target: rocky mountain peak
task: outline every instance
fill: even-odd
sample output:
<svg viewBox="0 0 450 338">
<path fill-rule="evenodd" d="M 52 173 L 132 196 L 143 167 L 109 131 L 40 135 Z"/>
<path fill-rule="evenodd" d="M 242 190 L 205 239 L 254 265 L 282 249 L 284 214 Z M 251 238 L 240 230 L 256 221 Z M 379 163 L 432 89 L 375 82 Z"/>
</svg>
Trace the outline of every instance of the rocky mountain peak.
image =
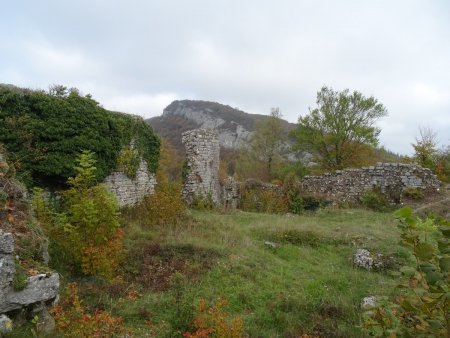
<svg viewBox="0 0 450 338">
<path fill-rule="evenodd" d="M 181 140 L 181 133 L 187 130 L 200 128 L 207 129 L 215 129 L 218 133 L 220 146 L 227 149 L 236 149 L 246 142 L 255 128 L 257 122 L 265 119 L 269 116 L 256 114 L 250 114 L 231 106 L 209 101 L 191 100 L 175 100 L 164 109 L 162 116 L 155 117 L 148 120 L 148 122 L 158 134 L 168 139 L 177 149 L 182 149 Z M 294 125 L 285 121 L 287 131 Z"/>
</svg>

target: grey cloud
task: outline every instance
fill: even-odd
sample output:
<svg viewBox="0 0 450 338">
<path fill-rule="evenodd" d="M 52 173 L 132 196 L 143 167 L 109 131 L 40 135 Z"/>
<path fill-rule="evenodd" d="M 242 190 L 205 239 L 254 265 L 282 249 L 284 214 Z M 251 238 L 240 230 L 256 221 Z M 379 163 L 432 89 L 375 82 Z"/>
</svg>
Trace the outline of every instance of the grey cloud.
<svg viewBox="0 0 450 338">
<path fill-rule="evenodd" d="M 9 1 L 0 14 L 0 77 L 2 81 L 24 86 L 47 88 L 52 82 L 79 87 L 83 92 L 91 94 L 106 107 L 150 116 L 160 114 L 166 102 L 173 98 L 189 98 L 219 101 L 255 113 L 268 113 L 271 106 L 279 106 L 285 118 L 293 122 L 315 104 L 315 93 L 325 84 L 337 89 L 349 88 L 376 97 L 388 108 L 390 116 L 379 124 L 384 128 L 380 141 L 393 151 L 409 153 L 419 124 L 425 124 L 439 131 L 440 140 L 447 144 L 450 127 L 449 117 L 450 49 L 446 36 L 450 30 L 449 5 L 441 1 L 319 1 L 247 1 L 227 0 L 129 1 L 83 0 L 70 2 L 51 0 L 36 1 Z"/>
</svg>

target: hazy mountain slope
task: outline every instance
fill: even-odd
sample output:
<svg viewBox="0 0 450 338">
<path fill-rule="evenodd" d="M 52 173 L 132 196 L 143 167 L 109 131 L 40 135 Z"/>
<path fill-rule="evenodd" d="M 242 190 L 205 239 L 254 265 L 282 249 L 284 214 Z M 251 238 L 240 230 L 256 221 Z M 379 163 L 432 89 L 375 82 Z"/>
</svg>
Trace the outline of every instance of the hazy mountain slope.
<svg viewBox="0 0 450 338">
<path fill-rule="evenodd" d="M 154 117 L 146 121 L 153 127 L 156 133 L 168 139 L 177 149 L 182 150 L 181 137 L 182 132 L 197 128 L 206 128 L 217 129 L 219 132 L 219 140 L 222 147 L 229 149 L 236 149 L 244 142 L 255 129 L 257 122 L 268 118 L 268 115 L 250 114 L 229 106 L 214 102 L 190 100 L 183 100 L 173 102 L 164 109 L 162 116 Z M 283 120 L 287 131 L 293 129 L 296 125 Z"/>
</svg>

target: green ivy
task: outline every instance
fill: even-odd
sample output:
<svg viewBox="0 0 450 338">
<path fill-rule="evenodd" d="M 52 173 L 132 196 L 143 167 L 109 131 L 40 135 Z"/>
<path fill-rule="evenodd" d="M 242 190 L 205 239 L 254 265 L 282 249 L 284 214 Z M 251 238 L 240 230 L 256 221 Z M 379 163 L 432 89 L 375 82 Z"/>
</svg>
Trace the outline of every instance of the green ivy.
<svg viewBox="0 0 450 338">
<path fill-rule="evenodd" d="M 65 186 L 68 178 L 76 174 L 74 170 L 75 159 L 83 149 L 90 150 L 96 154 L 97 165 L 96 180 L 101 181 L 115 169 L 120 151 L 130 144 L 131 140 L 135 139 L 135 148 L 147 163 L 150 170 L 155 173 L 158 166 L 160 141 L 143 119 L 139 117 L 105 110 L 90 95 L 81 96 L 77 90 L 50 93 L 0 85 L 0 141 L 11 155 L 11 161 L 15 164 L 19 177 L 29 186 L 40 184 L 48 186 Z"/>
<path fill-rule="evenodd" d="M 140 163 L 140 159 L 138 151 L 136 149 L 128 147 L 125 147 L 121 152 L 119 155 L 117 162 L 118 166 L 119 169 L 125 173 L 128 177 L 133 178 L 135 177 Z"/>
</svg>

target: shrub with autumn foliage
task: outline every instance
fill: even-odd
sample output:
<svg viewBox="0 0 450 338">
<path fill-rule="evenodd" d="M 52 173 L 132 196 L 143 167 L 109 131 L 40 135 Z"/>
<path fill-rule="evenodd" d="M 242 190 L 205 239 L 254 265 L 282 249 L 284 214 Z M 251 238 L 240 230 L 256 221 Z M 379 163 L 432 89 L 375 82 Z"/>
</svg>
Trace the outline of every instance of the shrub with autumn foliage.
<svg viewBox="0 0 450 338">
<path fill-rule="evenodd" d="M 289 201 L 281 186 L 278 187 L 255 180 L 248 180 L 240 186 L 240 196 L 238 208 L 245 211 L 272 213 L 286 213 L 289 209 Z"/>
<path fill-rule="evenodd" d="M 158 183 L 155 193 L 146 197 L 133 213 L 138 214 L 143 226 L 154 225 L 172 225 L 177 224 L 182 220 L 186 214 L 186 207 L 181 197 L 181 186 L 176 183 L 170 183 L 162 181 L 164 182 Z"/>
<path fill-rule="evenodd" d="M 198 314 L 193 323 L 196 329 L 193 333 L 187 332 L 183 333 L 183 337 L 190 338 L 204 338 L 208 337 L 225 338 L 239 338 L 244 337 L 244 325 L 242 319 L 238 316 L 232 318 L 226 310 L 228 303 L 226 299 L 219 297 L 211 307 L 204 298 L 200 300 L 198 306 Z"/>
<path fill-rule="evenodd" d="M 33 201 L 36 216 L 42 223 L 52 241 L 52 245 L 57 247 L 57 251 L 73 264 L 85 275 L 99 275 L 109 279 L 117 266 L 122 247 L 122 232 L 119 228 L 119 207 L 113 194 L 102 184 L 95 184 L 95 165 L 94 153 L 84 150 L 77 160 L 78 165 L 74 168 L 78 175 L 70 178 L 68 182 L 71 187 L 63 193 L 64 199 L 61 212 L 55 211 L 44 198 L 42 190 L 36 189 Z"/>
<path fill-rule="evenodd" d="M 88 313 L 86 309 L 83 305 L 78 296 L 78 288 L 76 283 L 69 283 L 66 288 L 65 293 L 60 302 L 53 307 L 50 312 L 54 317 L 56 325 L 56 332 L 65 337 L 69 337 L 80 338 L 124 336 L 125 331 L 122 325 L 122 318 L 116 317 L 105 311 L 97 310 L 92 314 Z"/>
</svg>

